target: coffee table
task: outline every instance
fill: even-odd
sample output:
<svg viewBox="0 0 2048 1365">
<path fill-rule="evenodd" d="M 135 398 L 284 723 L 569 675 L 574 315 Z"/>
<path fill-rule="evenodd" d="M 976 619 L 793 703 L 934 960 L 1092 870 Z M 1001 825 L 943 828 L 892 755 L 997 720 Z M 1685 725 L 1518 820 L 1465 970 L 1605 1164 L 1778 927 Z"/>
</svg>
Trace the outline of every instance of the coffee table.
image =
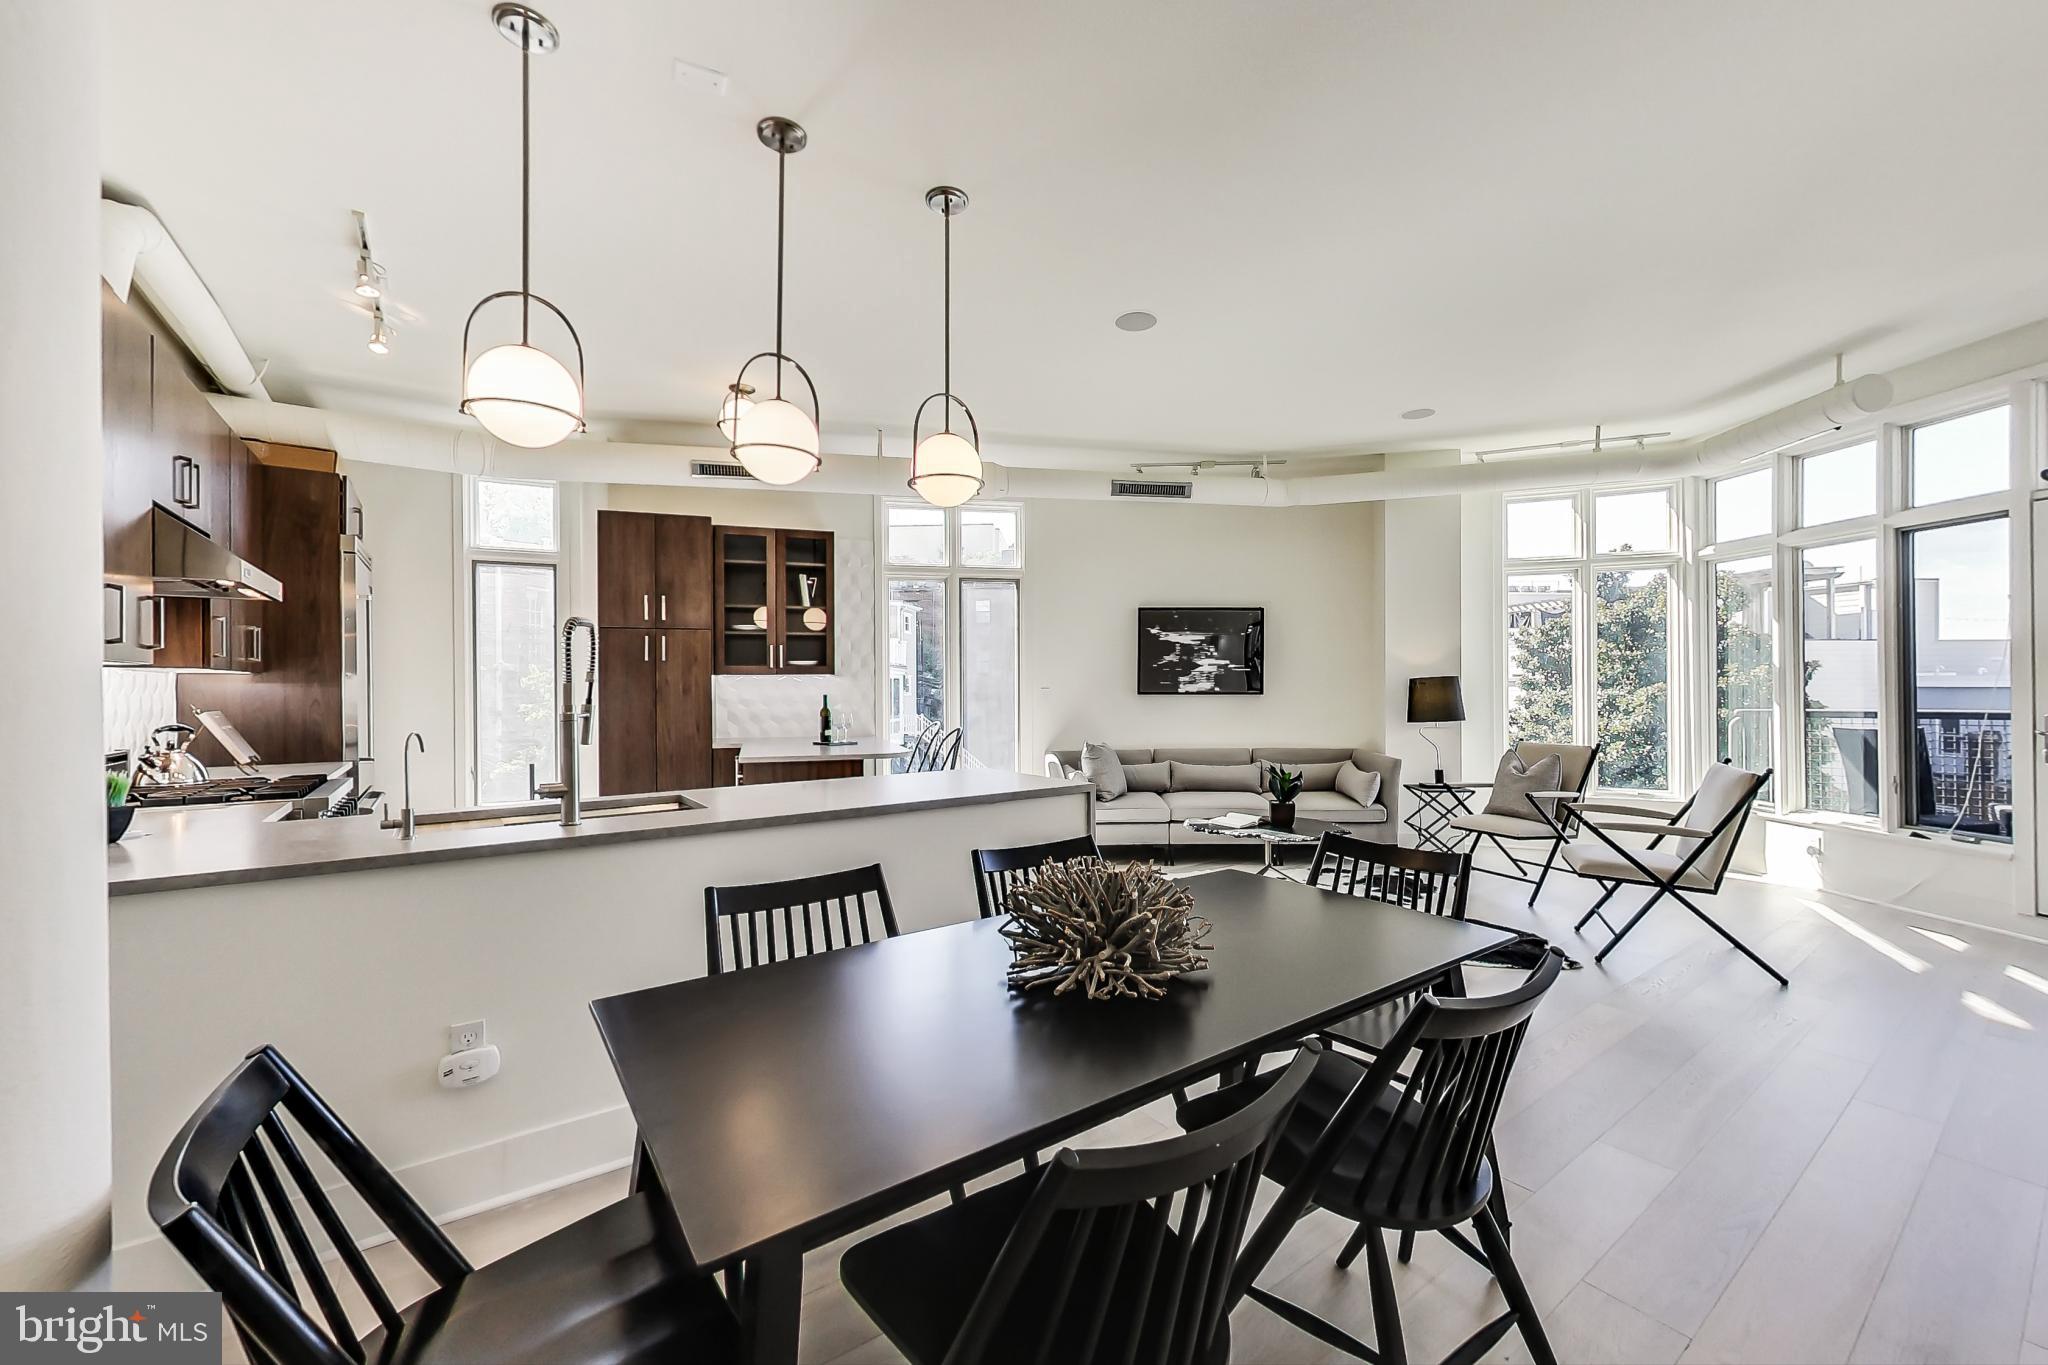
<svg viewBox="0 0 2048 1365">
<path fill-rule="evenodd" d="M 1275 848 L 1284 845 L 1315 845 L 1325 832 L 1342 832 L 1342 827 L 1333 823 L 1297 817 L 1289 829 L 1279 829 L 1263 819 L 1257 825 L 1240 828 L 1216 825 L 1213 821 L 1204 819 L 1189 819 L 1184 822 L 1185 827 L 1194 832 L 1257 841 L 1261 848 L 1263 862 L 1258 875 L 1270 875 L 1293 881 L 1303 880 L 1285 871 L 1275 863 Z"/>
</svg>

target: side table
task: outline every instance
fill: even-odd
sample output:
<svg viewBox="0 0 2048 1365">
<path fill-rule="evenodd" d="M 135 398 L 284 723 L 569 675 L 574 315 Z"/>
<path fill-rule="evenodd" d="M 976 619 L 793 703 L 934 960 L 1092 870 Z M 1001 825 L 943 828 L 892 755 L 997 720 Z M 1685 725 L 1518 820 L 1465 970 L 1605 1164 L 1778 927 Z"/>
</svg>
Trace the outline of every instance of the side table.
<svg viewBox="0 0 2048 1365">
<path fill-rule="evenodd" d="M 1452 819 L 1471 812 L 1470 797 L 1479 789 L 1469 785 L 1427 781 L 1404 783 L 1404 789 L 1416 798 L 1415 807 L 1403 821 L 1415 834 L 1418 848 L 1455 853 L 1464 836 L 1459 833 L 1446 840 L 1441 833 Z"/>
</svg>

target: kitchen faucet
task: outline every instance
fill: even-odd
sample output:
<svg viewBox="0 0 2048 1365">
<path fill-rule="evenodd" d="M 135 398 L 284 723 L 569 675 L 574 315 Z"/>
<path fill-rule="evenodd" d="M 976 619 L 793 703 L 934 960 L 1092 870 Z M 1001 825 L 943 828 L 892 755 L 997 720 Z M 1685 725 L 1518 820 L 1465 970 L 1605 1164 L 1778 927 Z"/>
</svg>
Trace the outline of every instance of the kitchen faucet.
<svg viewBox="0 0 2048 1365">
<path fill-rule="evenodd" d="M 410 792 L 410 758 L 416 741 L 420 754 L 425 755 L 424 737 L 418 732 L 412 732 L 407 737 L 402 749 L 403 781 L 403 802 L 399 819 L 395 822 L 388 819 L 382 821 L 380 827 L 386 829 L 398 828 L 402 840 L 413 840 L 416 830 L 416 815 Z M 385 809 L 388 816 L 388 805 Z"/>
<path fill-rule="evenodd" d="M 598 635 L 595 623 L 585 618 L 572 617 L 565 619 L 562 630 L 563 657 L 561 683 L 559 754 L 561 781 L 539 785 L 534 794 L 544 798 L 561 798 L 561 826 L 573 827 L 581 823 L 580 757 L 576 750 L 592 742 L 595 708 L 594 692 L 597 667 Z M 589 633 L 589 666 L 585 675 L 585 690 L 580 712 L 575 702 L 574 639 L 579 628 Z"/>
</svg>

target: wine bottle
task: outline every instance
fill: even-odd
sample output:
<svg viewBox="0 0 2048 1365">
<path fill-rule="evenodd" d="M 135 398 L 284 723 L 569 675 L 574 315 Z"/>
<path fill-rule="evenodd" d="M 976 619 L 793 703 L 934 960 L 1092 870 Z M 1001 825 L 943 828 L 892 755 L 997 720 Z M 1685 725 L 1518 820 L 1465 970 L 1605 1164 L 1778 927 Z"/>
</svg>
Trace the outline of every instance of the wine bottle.
<svg viewBox="0 0 2048 1365">
<path fill-rule="evenodd" d="M 829 702 L 829 693 L 823 697 L 820 713 L 820 721 L 819 744 L 828 746 L 832 741 L 832 717 Z"/>
</svg>

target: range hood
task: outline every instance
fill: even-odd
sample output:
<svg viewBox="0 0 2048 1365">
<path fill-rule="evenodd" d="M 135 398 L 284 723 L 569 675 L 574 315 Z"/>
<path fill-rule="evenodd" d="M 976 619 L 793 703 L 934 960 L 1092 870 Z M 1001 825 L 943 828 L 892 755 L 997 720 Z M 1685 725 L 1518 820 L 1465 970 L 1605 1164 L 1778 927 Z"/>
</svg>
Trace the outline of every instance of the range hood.
<svg viewBox="0 0 2048 1365">
<path fill-rule="evenodd" d="M 159 507 L 152 510 L 152 587 L 155 595 L 170 597 L 237 598 L 274 602 L 283 601 L 283 586 L 278 579 L 230 552 L 227 548 Z"/>
</svg>

